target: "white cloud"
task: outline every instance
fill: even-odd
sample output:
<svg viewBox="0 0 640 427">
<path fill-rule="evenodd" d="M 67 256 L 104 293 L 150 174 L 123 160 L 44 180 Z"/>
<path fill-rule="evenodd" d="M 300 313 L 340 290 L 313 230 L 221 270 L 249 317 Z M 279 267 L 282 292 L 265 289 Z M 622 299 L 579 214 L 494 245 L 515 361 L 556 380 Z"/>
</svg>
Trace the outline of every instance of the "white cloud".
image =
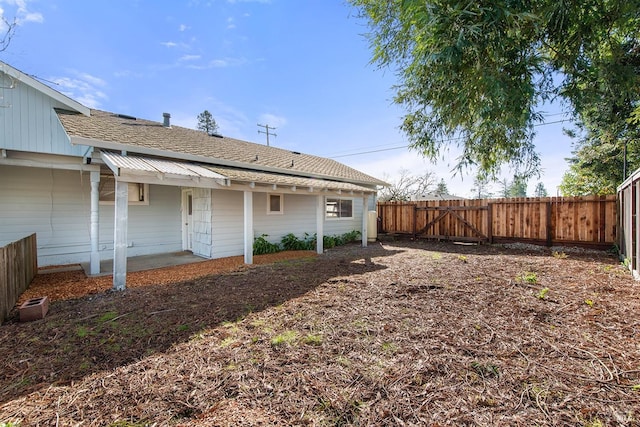
<svg viewBox="0 0 640 427">
<path fill-rule="evenodd" d="M 101 102 L 108 99 L 106 93 L 99 88 L 107 86 L 106 81 L 98 77 L 82 72 L 72 71 L 73 77 L 53 77 L 48 79 L 56 84 L 56 89 L 75 100 L 88 107 L 93 108 L 100 108 Z"/>
<path fill-rule="evenodd" d="M 284 117 L 269 113 L 264 113 L 259 116 L 259 120 L 260 124 L 267 125 L 274 128 L 279 128 L 285 126 L 288 120 Z"/>
<path fill-rule="evenodd" d="M 180 60 L 178 61 L 192 61 L 201 59 L 201 56 L 199 55 L 184 55 L 178 59 Z"/>
<path fill-rule="evenodd" d="M 160 44 L 168 48 L 173 48 L 178 46 L 178 44 L 174 42 L 169 41 L 167 42 L 161 42 Z"/>
<path fill-rule="evenodd" d="M 181 24 L 179 27 L 179 31 L 182 32 L 183 32 L 191 28 L 191 27 L 188 26 L 184 24 Z"/>
<path fill-rule="evenodd" d="M 234 29 L 236 28 L 235 21 L 233 17 L 229 17 L 228 19 L 227 17 L 227 29 Z"/>
<path fill-rule="evenodd" d="M 15 19 L 16 24 L 21 25 L 28 22 L 42 23 L 44 20 L 44 16 L 40 12 L 36 12 L 29 10 L 30 8 L 27 0 L 0 0 L 0 3 L 4 3 L 11 7 L 13 11 L 8 13 L 13 13 L 14 17 L 7 17 L 6 14 L 8 12 L 0 8 L 0 17 L 3 17 L 11 22 Z M 4 29 L 1 26 L 0 29 Z"/>
</svg>

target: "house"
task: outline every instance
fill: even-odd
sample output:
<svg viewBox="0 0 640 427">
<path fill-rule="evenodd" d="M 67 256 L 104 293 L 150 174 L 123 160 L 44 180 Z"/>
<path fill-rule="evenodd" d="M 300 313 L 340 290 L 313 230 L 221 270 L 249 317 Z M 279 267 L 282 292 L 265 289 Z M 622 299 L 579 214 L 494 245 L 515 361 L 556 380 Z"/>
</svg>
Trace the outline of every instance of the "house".
<svg viewBox="0 0 640 427">
<path fill-rule="evenodd" d="M 161 122 L 88 108 L 5 63 L 0 61 L 0 245 L 36 232 L 38 244 L 38 262 L 40 266 L 89 262 L 91 275 L 100 272 L 100 259 L 114 259 L 114 289 L 126 287 L 126 257 L 188 250 L 207 259 L 243 255 L 246 263 L 252 263 L 254 237 L 265 235 L 274 243 L 290 232 L 300 237 L 304 234 L 331 235 L 357 230 L 362 232 L 362 245 L 367 243 L 367 211 L 375 206 L 376 188 L 384 182 L 333 160 L 170 125 L 170 114 L 165 113 Z M 317 252 L 323 251 L 321 237 L 317 242 Z"/>
</svg>

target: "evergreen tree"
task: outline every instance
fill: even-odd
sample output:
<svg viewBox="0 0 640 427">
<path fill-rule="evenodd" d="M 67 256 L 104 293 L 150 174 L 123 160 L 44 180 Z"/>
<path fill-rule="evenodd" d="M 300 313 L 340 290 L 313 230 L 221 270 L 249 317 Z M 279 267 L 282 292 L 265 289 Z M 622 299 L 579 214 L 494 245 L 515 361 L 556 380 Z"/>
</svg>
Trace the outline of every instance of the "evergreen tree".
<svg viewBox="0 0 640 427">
<path fill-rule="evenodd" d="M 205 132 L 209 135 L 213 135 L 216 134 L 219 128 L 217 124 L 215 119 L 212 115 L 208 110 L 204 110 L 203 112 L 199 114 L 197 118 L 198 122 L 197 129 Z"/>
<path fill-rule="evenodd" d="M 542 182 L 538 182 L 534 190 L 534 196 L 537 197 L 547 197 L 548 195 L 548 193 L 543 183 Z"/>
<path fill-rule="evenodd" d="M 442 178 L 441 180 L 437 185 L 434 194 L 438 196 L 445 196 L 449 194 L 446 182 Z"/>
</svg>

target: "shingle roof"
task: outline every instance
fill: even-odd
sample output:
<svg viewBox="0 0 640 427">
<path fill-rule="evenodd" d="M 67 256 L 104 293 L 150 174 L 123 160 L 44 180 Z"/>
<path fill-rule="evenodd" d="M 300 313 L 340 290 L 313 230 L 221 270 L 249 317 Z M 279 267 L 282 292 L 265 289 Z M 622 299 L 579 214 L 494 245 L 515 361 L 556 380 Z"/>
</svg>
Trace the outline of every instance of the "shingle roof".
<svg viewBox="0 0 640 427">
<path fill-rule="evenodd" d="M 68 111 L 56 110 L 59 118 L 68 135 L 73 139 L 78 138 L 91 140 L 91 145 L 102 148 L 116 149 L 114 145 L 121 145 L 123 150 L 144 152 L 157 155 L 182 159 L 196 160 L 213 165 L 245 169 L 250 171 L 274 173 L 309 178 L 328 179 L 362 185 L 369 187 L 386 183 L 331 159 L 294 152 L 226 137 L 210 136 L 203 132 L 177 126 L 165 127 L 162 123 L 143 119 L 139 119 L 98 110 L 91 109 L 90 117 Z"/>
<path fill-rule="evenodd" d="M 371 192 L 371 188 L 362 187 L 352 183 L 322 180 L 318 179 L 262 172 L 218 166 L 207 166 L 207 168 L 234 181 L 247 182 L 258 182 L 264 184 L 274 184 L 278 186 L 293 186 L 300 187 L 300 191 L 310 188 L 317 190 L 325 189 L 338 190 L 360 192 Z"/>
</svg>

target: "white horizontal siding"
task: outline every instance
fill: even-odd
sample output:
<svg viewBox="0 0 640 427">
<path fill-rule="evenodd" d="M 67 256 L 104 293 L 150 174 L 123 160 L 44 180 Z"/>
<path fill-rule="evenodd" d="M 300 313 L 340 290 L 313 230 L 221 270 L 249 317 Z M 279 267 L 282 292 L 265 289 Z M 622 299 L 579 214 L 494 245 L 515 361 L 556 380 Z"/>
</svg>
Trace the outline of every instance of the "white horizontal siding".
<svg viewBox="0 0 640 427">
<path fill-rule="evenodd" d="M 264 234 L 268 236 L 264 238 L 273 243 L 279 243 L 284 235 L 292 233 L 299 238 L 303 238 L 305 232 L 312 235 L 316 232 L 316 195 L 283 194 L 283 214 L 267 214 L 267 193 L 254 193 L 253 209 L 254 215 L 254 237 L 259 237 Z"/>
<path fill-rule="evenodd" d="M 127 256 L 133 256 L 182 251 L 181 188 L 173 186 L 149 185 L 149 205 L 128 205 Z M 114 205 L 100 205 L 100 242 L 99 247 L 102 259 L 113 259 L 113 243 Z"/>
<path fill-rule="evenodd" d="M 0 148 L 32 152 L 82 156 L 87 150 L 87 146 L 72 146 L 57 117 L 53 108 L 64 108 L 64 105 L 35 89 L 17 80 L 14 89 L 0 89 L 2 97 L 0 101 Z M 11 82 L 5 75 L 0 73 L 0 86 L 9 86 Z"/>
<path fill-rule="evenodd" d="M 244 250 L 244 243 L 243 238 L 244 234 L 243 213 L 243 193 L 239 191 L 219 190 L 212 190 L 212 249 L 211 258 L 217 258 L 242 255 Z"/>
<path fill-rule="evenodd" d="M 64 264 L 85 261 L 89 250 L 89 194 L 90 190 L 89 175 L 74 171 L 28 168 L 23 168 L 12 166 L 0 166 L 0 240 L 4 241 L 35 232 L 37 236 L 38 258 L 39 265 Z"/>
<path fill-rule="evenodd" d="M 88 262 L 90 251 L 90 185 L 89 174 L 76 171 L 57 170 L 38 168 L 25 168 L 13 166 L 0 166 L 0 242 L 9 242 L 35 232 L 37 236 L 38 262 L 39 266 Z M 153 186 L 149 190 L 150 206 L 129 206 L 129 219 L 128 240 L 133 246 L 128 249 L 129 256 L 175 251 L 181 250 L 180 188 L 175 187 Z M 100 248 L 103 260 L 113 258 L 113 205 L 100 205 Z"/>
</svg>

